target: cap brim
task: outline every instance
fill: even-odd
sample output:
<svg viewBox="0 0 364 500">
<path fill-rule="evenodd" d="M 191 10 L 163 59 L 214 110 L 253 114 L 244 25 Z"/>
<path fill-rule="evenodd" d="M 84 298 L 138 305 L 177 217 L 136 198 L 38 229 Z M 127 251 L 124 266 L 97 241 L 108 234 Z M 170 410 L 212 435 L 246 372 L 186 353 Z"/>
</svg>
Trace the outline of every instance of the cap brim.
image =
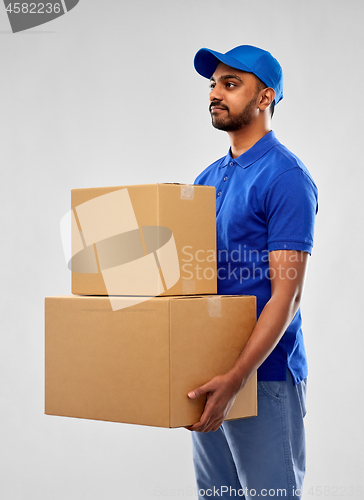
<svg viewBox="0 0 364 500">
<path fill-rule="evenodd" d="M 231 67 L 239 70 L 248 72 L 252 72 L 248 67 L 240 62 L 236 59 L 232 57 L 206 48 L 201 48 L 196 54 L 194 60 L 194 66 L 197 72 L 202 76 L 206 78 L 210 79 L 214 73 L 219 63 L 221 62 Z"/>
</svg>

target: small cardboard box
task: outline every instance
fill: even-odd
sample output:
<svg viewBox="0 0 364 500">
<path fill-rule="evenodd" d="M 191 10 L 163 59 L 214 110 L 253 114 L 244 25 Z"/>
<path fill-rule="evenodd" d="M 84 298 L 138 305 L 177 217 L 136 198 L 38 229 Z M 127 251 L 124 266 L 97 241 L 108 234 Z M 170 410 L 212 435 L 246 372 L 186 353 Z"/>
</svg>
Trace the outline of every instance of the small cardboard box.
<svg viewBox="0 0 364 500">
<path fill-rule="evenodd" d="M 232 367 L 251 334 L 256 321 L 256 299 L 252 296 L 176 296 L 151 298 L 143 303 L 127 307 L 130 297 L 118 297 L 125 307 L 112 311 L 108 297 L 65 296 L 45 298 L 45 414 L 147 425 L 170 428 L 191 425 L 199 420 L 205 403 L 205 396 L 193 401 L 187 397 L 188 392 L 210 380 L 213 376 L 225 373 Z M 234 419 L 257 415 L 256 376 L 253 376 L 237 397 L 227 419 Z"/>
<path fill-rule="evenodd" d="M 173 184 L 147 184 L 141 185 L 78 189 L 71 190 L 71 209 L 70 216 L 72 239 L 71 247 L 72 293 L 84 295 L 108 295 L 139 296 L 211 294 L 217 293 L 216 266 L 216 198 L 215 187 Z"/>
</svg>

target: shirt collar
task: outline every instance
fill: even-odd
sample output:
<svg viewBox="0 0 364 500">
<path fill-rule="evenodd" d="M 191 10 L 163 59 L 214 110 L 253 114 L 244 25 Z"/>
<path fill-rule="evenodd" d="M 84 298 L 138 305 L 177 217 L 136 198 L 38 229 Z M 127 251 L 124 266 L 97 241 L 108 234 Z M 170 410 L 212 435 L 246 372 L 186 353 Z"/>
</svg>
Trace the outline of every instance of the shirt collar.
<svg viewBox="0 0 364 500">
<path fill-rule="evenodd" d="M 271 149 L 277 145 L 280 144 L 273 131 L 270 131 L 257 142 L 249 149 L 244 153 L 237 158 L 233 159 L 231 155 L 231 148 L 228 153 L 222 161 L 219 168 L 225 167 L 231 162 L 235 162 L 241 167 L 245 169 L 254 163 L 267 153 Z"/>
</svg>

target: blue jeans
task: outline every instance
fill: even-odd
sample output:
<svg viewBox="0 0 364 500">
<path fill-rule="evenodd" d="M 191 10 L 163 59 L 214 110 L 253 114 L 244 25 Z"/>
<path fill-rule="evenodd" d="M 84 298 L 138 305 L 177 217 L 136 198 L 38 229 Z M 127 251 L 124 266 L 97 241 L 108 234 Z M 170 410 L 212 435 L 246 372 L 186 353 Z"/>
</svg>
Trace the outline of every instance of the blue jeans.
<svg viewBox="0 0 364 500">
<path fill-rule="evenodd" d="M 303 419 L 305 415 L 306 379 L 294 387 L 290 372 L 287 369 L 287 381 L 258 381 L 258 416 L 239 420 L 225 421 L 216 432 L 200 433 L 192 432 L 193 448 L 193 456 L 197 486 L 200 500 L 212 497 L 227 498 L 241 498 L 249 500 L 264 496 L 294 500 L 301 499 L 301 490 L 305 472 L 305 435 Z"/>
</svg>

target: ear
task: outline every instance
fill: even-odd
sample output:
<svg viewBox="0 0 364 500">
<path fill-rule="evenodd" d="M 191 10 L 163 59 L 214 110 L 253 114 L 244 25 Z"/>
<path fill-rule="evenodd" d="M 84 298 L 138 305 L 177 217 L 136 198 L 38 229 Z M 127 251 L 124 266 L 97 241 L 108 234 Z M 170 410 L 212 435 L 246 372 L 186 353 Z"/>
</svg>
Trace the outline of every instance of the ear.
<svg viewBox="0 0 364 500">
<path fill-rule="evenodd" d="M 274 99 L 275 97 L 275 92 L 272 88 L 268 87 L 264 89 L 260 92 L 259 110 L 260 109 L 262 111 L 266 110 Z"/>
</svg>

